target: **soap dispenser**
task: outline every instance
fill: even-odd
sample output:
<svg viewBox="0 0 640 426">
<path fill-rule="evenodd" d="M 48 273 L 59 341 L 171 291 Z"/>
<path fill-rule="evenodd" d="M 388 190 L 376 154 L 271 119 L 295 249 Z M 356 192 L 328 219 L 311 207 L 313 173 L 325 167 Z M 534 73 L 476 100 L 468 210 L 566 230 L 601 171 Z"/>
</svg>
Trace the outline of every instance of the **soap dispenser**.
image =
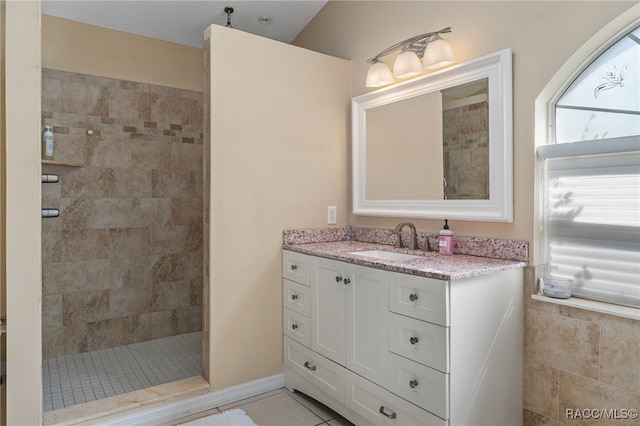
<svg viewBox="0 0 640 426">
<path fill-rule="evenodd" d="M 53 160 L 54 156 L 54 135 L 51 126 L 47 125 L 43 134 L 43 141 L 42 158 L 48 160 Z"/>
<path fill-rule="evenodd" d="M 453 232 L 449 228 L 448 224 L 448 220 L 445 220 L 445 224 L 443 228 L 439 233 L 438 242 L 439 249 L 439 253 L 444 254 L 453 254 L 454 241 Z"/>
</svg>

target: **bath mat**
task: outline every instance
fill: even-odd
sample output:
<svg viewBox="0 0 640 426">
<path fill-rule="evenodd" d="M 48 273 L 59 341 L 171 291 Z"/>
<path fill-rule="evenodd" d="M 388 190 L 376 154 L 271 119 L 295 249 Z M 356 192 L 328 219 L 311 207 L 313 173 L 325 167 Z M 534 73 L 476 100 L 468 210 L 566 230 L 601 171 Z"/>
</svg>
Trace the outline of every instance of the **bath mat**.
<svg viewBox="0 0 640 426">
<path fill-rule="evenodd" d="M 180 424 L 179 426 L 258 426 L 252 420 L 242 409 L 231 409 L 218 414 L 213 415 Z"/>
</svg>

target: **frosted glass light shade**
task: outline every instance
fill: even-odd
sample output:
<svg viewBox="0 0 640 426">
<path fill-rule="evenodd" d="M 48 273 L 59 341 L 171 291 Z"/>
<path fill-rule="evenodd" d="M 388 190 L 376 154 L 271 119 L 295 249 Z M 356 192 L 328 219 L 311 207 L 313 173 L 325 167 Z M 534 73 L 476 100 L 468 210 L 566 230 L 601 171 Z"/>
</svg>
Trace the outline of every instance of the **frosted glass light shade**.
<svg viewBox="0 0 640 426">
<path fill-rule="evenodd" d="M 394 79 L 390 69 L 385 62 L 376 62 L 370 66 L 367 74 L 366 81 L 366 87 L 378 87 L 386 85 L 392 83 Z"/>
<path fill-rule="evenodd" d="M 450 44 L 445 40 L 439 37 L 435 41 L 429 42 L 425 51 L 422 64 L 424 68 L 431 69 L 439 68 L 455 62 L 455 54 Z"/>
<path fill-rule="evenodd" d="M 423 68 L 417 55 L 413 52 L 410 51 L 406 51 L 401 53 L 396 57 L 393 69 L 393 76 L 397 78 L 407 78 L 418 74 L 422 72 Z"/>
</svg>

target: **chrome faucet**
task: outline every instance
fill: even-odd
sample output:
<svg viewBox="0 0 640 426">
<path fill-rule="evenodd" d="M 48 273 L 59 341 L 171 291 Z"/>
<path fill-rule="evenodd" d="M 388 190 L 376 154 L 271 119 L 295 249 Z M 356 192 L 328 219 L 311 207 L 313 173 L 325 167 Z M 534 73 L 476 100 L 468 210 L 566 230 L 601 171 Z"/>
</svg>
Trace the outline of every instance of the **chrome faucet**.
<svg viewBox="0 0 640 426">
<path fill-rule="evenodd" d="M 401 234 L 402 230 L 405 226 L 409 226 L 411 233 L 410 239 L 408 243 L 408 248 L 412 249 L 416 249 L 417 245 L 417 234 L 415 226 L 411 223 L 407 222 L 404 222 L 397 225 L 394 232 L 397 236 L 396 242 L 395 243 L 395 247 L 399 248 L 403 247 Z"/>
<path fill-rule="evenodd" d="M 430 235 L 426 234 L 424 244 L 422 250 L 428 252 L 433 251 L 430 243 L 429 236 Z"/>
</svg>

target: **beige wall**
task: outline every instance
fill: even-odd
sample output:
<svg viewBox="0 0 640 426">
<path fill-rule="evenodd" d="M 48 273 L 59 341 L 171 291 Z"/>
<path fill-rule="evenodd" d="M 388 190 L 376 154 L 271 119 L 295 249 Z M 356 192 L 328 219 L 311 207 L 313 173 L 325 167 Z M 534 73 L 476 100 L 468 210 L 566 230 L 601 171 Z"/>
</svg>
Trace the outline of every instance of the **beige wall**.
<svg viewBox="0 0 640 426">
<path fill-rule="evenodd" d="M 185 46 L 123 32 L 112 30 L 55 17 L 43 15 L 42 20 L 42 67 L 47 68 L 145 83 L 190 90 L 203 91 L 203 66 L 202 49 Z"/>
<path fill-rule="evenodd" d="M 637 2 L 593 1 L 582 2 L 568 1 L 500 1 L 496 2 L 478 1 L 347 1 L 331 0 L 293 42 L 297 45 L 353 61 L 352 95 L 358 95 L 368 91 L 364 84 L 368 65 L 366 60 L 392 44 L 415 35 L 451 26 L 454 32 L 444 36 L 452 45 L 460 62 L 475 58 L 509 47 L 513 49 L 514 138 L 514 220 L 512 224 L 463 221 L 449 222 L 456 234 L 527 240 L 532 241 L 534 200 L 533 195 L 534 101 L 544 86 L 571 54 L 599 29 Z M 374 218 L 355 215 L 350 221 L 352 225 L 394 227 L 400 219 Z M 441 227 L 441 221 L 425 220 L 413 220 L 420 231 L 437 232 Z"/>
<path fill-rule="evenodd" d="M 220 26 L 211 26 L 211 96 L 210 179 L 211 213 L 209 217 L 210 259 L 209 362 L 211 387 L 217 389 L 280 373 L 282 369 L 281 276 L 282 229 L 318 227 L 326 226 L 327 205 L 337 206 L 338 226 L 345 226 L 347 219 L 348 112 L 350 96 L 350 66 L 349 62 Z M 256 64 L 260 64 L 260 73 L 256 78 Z M 237 51 L 253 53 L 239 56 Z"/>
<path fill-rule="evenodd" d="M 5 42 L 5 129 L 6 161 L 4 170 L 6 179 L 6 229 L 3 235 L 6 239 L 6 271 L 7 327 L 7 407 L 6 420 L 9 425 L 36 425 L 42 422 L 41 369 L 40 342 L 41 338 L 40 301 L 41 297 L 40 222 L 40 98 L 41 94 L 40 75 L 40 2 L 10 1 L 6 2 Z"/>
</svg>

